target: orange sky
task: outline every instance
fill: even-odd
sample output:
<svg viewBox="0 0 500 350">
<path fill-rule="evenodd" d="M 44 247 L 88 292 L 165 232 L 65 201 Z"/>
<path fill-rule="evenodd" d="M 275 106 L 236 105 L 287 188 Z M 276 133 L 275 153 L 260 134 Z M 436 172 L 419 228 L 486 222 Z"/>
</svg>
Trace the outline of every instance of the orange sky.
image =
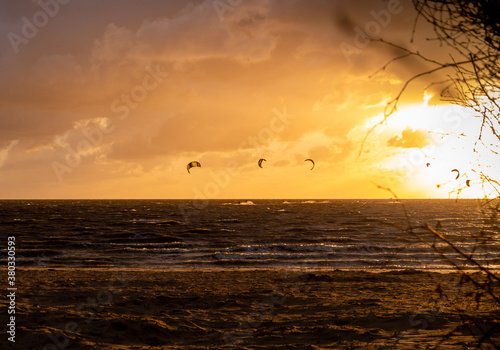
<svg viewBox="0 0 500 350">
<path fill-rule="evenodd" d="M 410 45 L 411 29 L 415 14 L 409 1 L 235 0 L 60 1 L 4 1 L 0 6 L 0 181 L 0 198 L 386 198 L 390 196 L 372 183 L 390 187 L 401 197 L 444 197 L 471 178 L 474 185 L 463 190 L 462 196 L 477 197 L 481 192 L 473 171 L 478 155 L 469 151 L 478 130 L 477 121 L 464 110 L 439 104 L 436 92 L 424 89 L 436 76 L 416 82 L 404 96 L 397 115 L 370 135 L 362 156 L 358 157 L 363 137 L 372 125 L 380 120 L 383 107 L 409 76 L 427 67 L 414 58 L 400 62 L 370 78 L 371 74 L 399 53 L 390 47 L 367 41 L 366 37 L 381 38 L 443 58 L 449 53 L 425 40 L 430 27 L 419 22 L 417 40 Z M 186 172 L 187 162 L 199 160 L 203 167 Z M 453 168 L 461 168 L 462 176 L 454 182 Z M 312 172 L 305 158 L 313 158 L 317 165 Z M 258 158 L 267 158 L 263 170 L 257 167 Z M 468 135 L 458 139 L 447 134 L 464 132 Z M 500 162 L 485 158 L 492 165 Z"/>
</svg>

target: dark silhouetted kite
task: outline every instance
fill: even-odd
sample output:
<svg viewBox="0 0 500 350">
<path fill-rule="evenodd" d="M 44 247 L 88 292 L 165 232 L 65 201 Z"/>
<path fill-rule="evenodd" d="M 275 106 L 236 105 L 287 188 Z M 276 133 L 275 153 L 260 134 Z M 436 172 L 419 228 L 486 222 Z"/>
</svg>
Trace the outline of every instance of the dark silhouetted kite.
<svg viewBox="0 0 500 350">
<path fill-rule="evenodd" d="M 189 163 L 188 162 L 187 169 L 188 173 L 190 173 L 190 168 L 195 167 L 201 167 L 201 164 L 197 161 L 193 161 Z"/>
</svg>

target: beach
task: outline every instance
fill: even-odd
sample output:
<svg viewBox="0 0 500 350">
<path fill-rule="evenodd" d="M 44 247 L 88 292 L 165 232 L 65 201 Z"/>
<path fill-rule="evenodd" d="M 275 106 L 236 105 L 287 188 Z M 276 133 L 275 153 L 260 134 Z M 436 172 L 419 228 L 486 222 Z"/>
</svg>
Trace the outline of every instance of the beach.
<svg viewBox="0 0 500 350">
<path fill-rule="evenodd" d="M 479 324 L 484 333 L 500 318 L 498 307 L 486 294 L 476 299 L 472 293 L 477 289 L 457 274 L 411 270 L 389 271 L 282 269 L 94 269 L 25 268 L 17 271 L 16 343 L 1 341 L 12 349 L 304 349 L 411 349 L 437 346 L 441 349 L 459 349 L 474 348 L 481 330 L 472 324 Z M 483 348 L 494 348 L 485 341 Z M 476 273 L 473 278 L 481 281 L 481 276 Z"/>
</svg>

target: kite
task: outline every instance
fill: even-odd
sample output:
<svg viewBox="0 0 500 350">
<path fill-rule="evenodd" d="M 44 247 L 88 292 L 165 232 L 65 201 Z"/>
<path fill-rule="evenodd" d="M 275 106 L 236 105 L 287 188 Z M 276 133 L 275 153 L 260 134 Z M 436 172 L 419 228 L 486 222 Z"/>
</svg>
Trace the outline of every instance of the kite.
<svg viewBox="0 0 500 350">
<path fill-rule="evenodd" d="M 188 173 L 190 173 L 189 169 L 193 167 L 201 167 L 201 164 L 197 161 L 193 161 L 189 163 L 188 162 L 187 169 Z"/>
<path fill-rule="evenodd" d="M 259 158 L 258 165 L 261 169 L 262 167 L 262 162 L 267 160 L 262 158 L 260 160 Z"/>
<path fill-rule="evenodd" d="M 465 181 L 467 182 L 466 183 L 467 187 L 470 187 L 470 181 L 472 180 L 469 179 Z"/>
<path fill-rule="evenodd" d="M 429 167 L 430 165 L 430 163 L 426 163 L 426 166 Z"/>
<path fill-rule="evenodd" d="M 457 175 L 455 179 L 458 179 L 460 177 L 460 173 L 458 169 L 454 169 L 450 171 L 453 172 L 457 172 Z"/>
<path fill-rule="evenodd" d="M 311 170 L 313 170 L 315 165 L 315 162 L 311 159 L 307 159 L 304 161 L 308 161 L 312 162 L 313 165 L 312 166 Z"/>
</svg>

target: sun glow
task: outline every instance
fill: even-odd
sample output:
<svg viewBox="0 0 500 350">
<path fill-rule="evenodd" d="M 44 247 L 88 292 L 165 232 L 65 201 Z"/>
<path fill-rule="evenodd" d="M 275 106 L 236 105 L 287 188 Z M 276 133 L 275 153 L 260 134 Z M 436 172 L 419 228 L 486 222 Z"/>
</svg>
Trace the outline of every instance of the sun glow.
<svg viewBox="0 0 500 350">
<path fill-rule="evenodd" d="M 495 145 L 499 142 L 494 136 L 484 133 L 481 137 L 482 142 L 478 142 L 481 125 L 481 119 L 473 116 L 472 112 L 459 106 L 447 105 L 428 106 L 431 95 L 425 95 L 423 103 L 419 105 L 405 106 L 390 117 L 377 133 L 378 142 L 385 147 L 386 155 L 380 162 L 380 167 L 390 180 L 390 184 L 418 196 L 429 197 L 444 197 L 458 195 L 462 198 L 480 198 L 494 195 L 493 188 L 483 181 L 485 175 L 494 178 L 500 173 L 500 157 L 483 145 Z"/>
</svg>

